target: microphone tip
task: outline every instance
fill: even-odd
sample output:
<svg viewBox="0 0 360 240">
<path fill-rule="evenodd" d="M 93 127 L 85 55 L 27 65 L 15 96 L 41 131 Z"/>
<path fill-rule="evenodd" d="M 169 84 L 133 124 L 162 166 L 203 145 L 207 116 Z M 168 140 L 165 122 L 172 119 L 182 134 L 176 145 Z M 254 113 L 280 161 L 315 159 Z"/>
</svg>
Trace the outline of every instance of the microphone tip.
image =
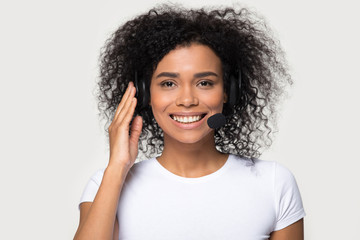
<svg viewBox="0 0 360 240">
<path fill-rule="evenodd" d="M 207 123 L 209 127 L 213 129 L 217 129 L 221 127 L 226 124 L 226 117 L 221 113 L 217 113 L 212 116 L 208 118 Z"/>
</svg>

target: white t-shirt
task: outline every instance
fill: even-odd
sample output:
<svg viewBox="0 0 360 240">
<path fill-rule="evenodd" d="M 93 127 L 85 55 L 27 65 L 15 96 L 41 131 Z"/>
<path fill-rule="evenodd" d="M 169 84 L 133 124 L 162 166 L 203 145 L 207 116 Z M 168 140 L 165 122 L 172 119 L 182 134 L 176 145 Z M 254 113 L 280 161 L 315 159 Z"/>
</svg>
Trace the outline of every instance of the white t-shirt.
<svg viewBox="0 0 360 240">
<path fill-rule="evenodd" d="M 130 169 L 122 190 L 119 201 L 117 215 L 119 222 L 119 240 L 152 240 L 193 240 L 213 239 L 220 240 L 257 240 L 268 239 L 271 232 L 282 229 L 299 220 L 305 216 L 301 198 L 296 182 L 291 172 L 284 167 L 274 162 L 256 160 L 254 165 L 250 165 L 248 161 L 231 154 L 224 165 L 214 173 L 198 178 L 187 178 L 176 175 L 167 170 L 154 158 L 137 163 Z M 104 170 L 99 170 L 89 181 L 81 198 L 81 202 L 93 202 L 103 176 Z"/>
</svg>

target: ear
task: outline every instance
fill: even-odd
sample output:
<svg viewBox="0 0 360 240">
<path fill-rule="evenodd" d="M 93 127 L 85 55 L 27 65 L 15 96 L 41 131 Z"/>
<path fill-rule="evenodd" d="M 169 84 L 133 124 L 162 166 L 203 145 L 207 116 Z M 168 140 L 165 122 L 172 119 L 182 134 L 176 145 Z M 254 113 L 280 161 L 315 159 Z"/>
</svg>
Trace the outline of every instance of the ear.
<svg viewBox="0 0 360 240">
<path fill-rule="evenodd" d="M 224 93 L 224 103 L 227 103 L 228 99 L 228 97 L 226 93 Z"/>
</svg>

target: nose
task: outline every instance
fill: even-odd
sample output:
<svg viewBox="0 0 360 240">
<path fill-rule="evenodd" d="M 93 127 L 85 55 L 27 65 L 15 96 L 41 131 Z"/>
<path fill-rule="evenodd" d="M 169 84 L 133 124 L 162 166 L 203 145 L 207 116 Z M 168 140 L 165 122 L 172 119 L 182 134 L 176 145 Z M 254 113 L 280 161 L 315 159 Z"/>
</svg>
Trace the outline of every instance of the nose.
<svg viewBox="0 0 360 240">
<path fill-rule="evenodd" d="M 194 106 L 198 105 L 199 101 L 195 91 L 190 86 L 182 87 L 178 93 L 176 100 L 176 105 L 179 106 L 183 106 L 187 107 Z"/>
</svg>

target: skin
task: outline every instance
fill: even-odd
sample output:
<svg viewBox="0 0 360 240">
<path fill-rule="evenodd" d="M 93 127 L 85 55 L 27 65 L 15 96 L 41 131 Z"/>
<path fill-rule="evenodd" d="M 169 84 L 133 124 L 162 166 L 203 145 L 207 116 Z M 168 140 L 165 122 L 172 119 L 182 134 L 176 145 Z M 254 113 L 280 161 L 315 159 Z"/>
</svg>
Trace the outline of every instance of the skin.
<svg viewBox="0 0 360 240">
<path fill-rule="evenodd" d="M 216 113 L 222 112 L 223 105 L 227 98 L 223 88 L 221 61 L 209 47 L 197 44 L 191 44 L 190 46 L 177 48 L 168 53 L 159 63 L 151 79 L 150 90 L 151 99 L 150 103 L 155 119 L 164 132 L 164 149 L 161 156 L 157 158 L 160 164 L 173 173 L 183 177 L 199 177 L 213 173 L 223 166 L 227 160 L 228 154 L 222 154 L 216 150 L 214 140 L 214 131 L 207 126 L 206 119 Z M 130 122 L 136 106 L 135 91 L 134 84 L 130 83 L 117 109 L 113 120 L 109 128 L 110 156 L 108 165 L 104 173 L 103 179 L 93 203 L 89 202 L 80 204 L 80 223 L 74 239 L 117 239 L 119 232 L 116 216 L 117 206 L 122 187 L 128 172 L 134 163 L 138 152 L 138 141 L 142 127 L 142 120 L 140 116 L 136 116 L 130 128 Z M 281 230 L 271 233 L 270 240 L 303 240 L 303 219 Z M 195 112 L 206 116 L 202 120 L 191 125 L 176 123 L 169 115 L 193 114 Z"/>
<path fill-rule="evenodd" d="M 303 240 L 304 238 L 304 223 L 303 219 L 300 219 L 300 220 L 296 222 L 281 230 L 272 232 L 269 239 L 272 240 Z"/>
<path fill-rule="evenodd" d="M 78 229 L 75 235 L 74 239 L 85 239 L 89 240 L 94 239 L 117 239 L 119 231 L 116 216 L 117 205 L 119 200 L 120 193 L 127 174 L 134 163 L 138 152 L 138 140 L 141 133 L 142 125 L 142 121 L 141 117 L 136 117 L 133 122 L 130 128 L 130 122 L 136 106 L 135 89 L 133 83 L 130 83 L 115 113 L 114 118 L 109 128 L 110 157 L 108 165 L 104 173 L 103 179 L 96 196 L 93 202 L 85 202 L 80 205 L 80 220 Z M 129 137 L 129 130 L 131 129 L 131 133 Z"/>
<path fill-rule="evenodd" d="M 189 47 L 180 47 L 168 53 L 159 63 L 154 73 L 151 81 L 150 90 L 151 101 L 150 102 L 155 119 L 164 132 L 164 150 L 158 160 L 166 169 L 180 176 L 187 177 L 198 177 L 206 175 L 215 171 L 221 167 L 226 161 L 228 155 L 218 152 L 215 147 L 214 136 L 214 131 L 208 127 L 206 122 L 207 118 L 216 113 L 222 112 L 223 104 L 226 100 L 226 95 L 223 88 L 222 70 L 221 61 L 209 47 L 203 45 L 193 44 Z M 189 129 L 185 129 L 188 125 L 182 126 L 178 126 L 175 122 L 169 115 L 173 113 L 177 115 L 193 113 L 206 113 L 206 117 L 202 120 L 200 125 Z"/>
</svg>

